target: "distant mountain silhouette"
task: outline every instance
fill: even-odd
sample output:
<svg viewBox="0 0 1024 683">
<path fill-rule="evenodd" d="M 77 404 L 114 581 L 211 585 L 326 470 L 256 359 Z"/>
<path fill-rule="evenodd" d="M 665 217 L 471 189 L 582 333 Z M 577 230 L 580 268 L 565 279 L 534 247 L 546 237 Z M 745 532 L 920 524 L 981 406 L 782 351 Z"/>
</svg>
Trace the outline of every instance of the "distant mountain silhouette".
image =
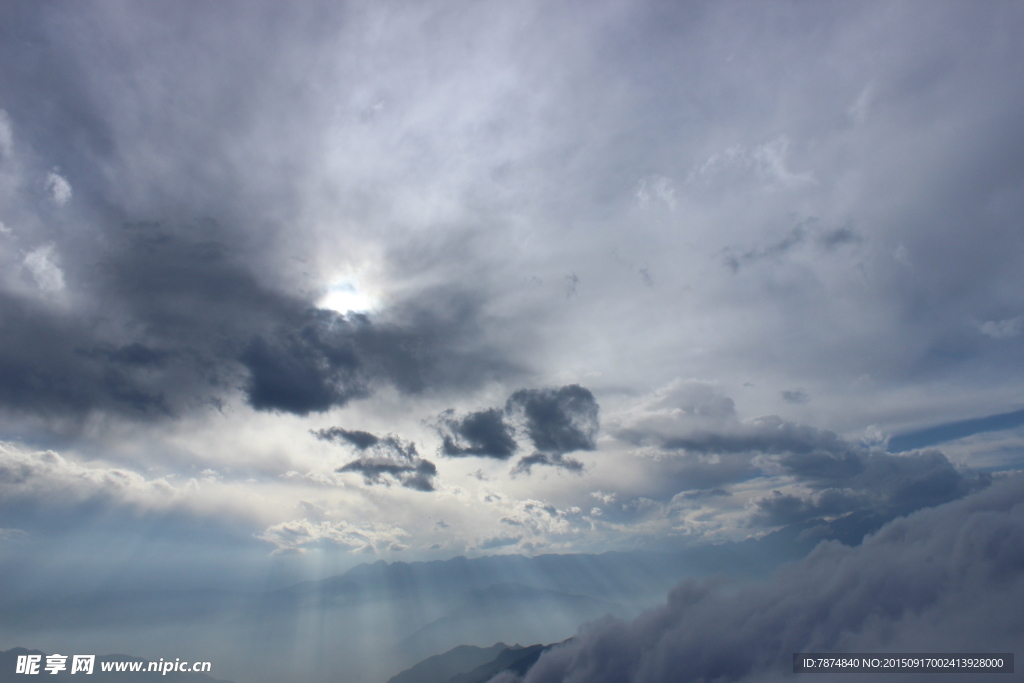
<svg viewBox="0 0 1024 683">
<path fill-rule="evenodd" d="M 518 645 L 510 646 L 500 642 L 488 648 L 465 645 L 461 645 L 439 655 L 432 656 L 391 678 L 387 683 L 447 683 L 455 676 L 468 672 L 493 661 L 501 653 L 510 649 L 522 649 Z"/>
<path fill-rule="evenodd" d="M 440 618 L 429 623 L 398 644 L 400 650 L 411 653 L 445 650 L 458 643 L 476 645 L 496 641 L 517 640 L 517 634 L 529 633 L 543 642 L 560 641 L 575 634 L 580 624 L 608 615 L 627 616 L 632 611 L 622 605 L 594 597 L 535 588 L 518 584 L 506 583 L 467 593 L 457 606 Z"/>
<path fill-rule="evenodd" d="M 534 645 L 525 648 L 507 649 L 502 652 L 493 660 L 469 672 L 463 673 L 453 677 L 446 683 L 485 683 L 501 672 L 508 671 L 521 676 L 537 661 L 543 652 L 553 646 Z"/>
<path fill-rule="evenodd" d="M 409 563 L 380 561 L 358 566 L 341 575 L 317 581 L 305 582 L 274 592 L 272 598 L 283 601 L 330 598 L 341 603 L 351 600 L 385 597 L 392 599 L 428 592 L 434 598 L 460 597 L 468 591 L 482 590 L 494 585 L 504 583 L 585 595 L 601 595 L 617 601 L 663 596 L 665 585 L 671 585 L 686 573 L 686 567 L 667 554 L 652 552 L 611 552 L 596 555 L 580 554 L 527 556 L 505 555 L 468 559 L 461 556 L 447 560 Z"/>
<path fill-rule="evenodd" d="M 519 676 L 524 675 L 537 661 L 543 652 L 562 643 L 547 645 L 533 645 L 525 647 L 517 645 L 505 646 L 502 642 L 488 648 L 483 648 L 468 646 L 459 646 L 443 654 L 431 657 L 390 679 L 387 683 L 486 683 L 498 674 L 506 671 Z"/>
</svg>

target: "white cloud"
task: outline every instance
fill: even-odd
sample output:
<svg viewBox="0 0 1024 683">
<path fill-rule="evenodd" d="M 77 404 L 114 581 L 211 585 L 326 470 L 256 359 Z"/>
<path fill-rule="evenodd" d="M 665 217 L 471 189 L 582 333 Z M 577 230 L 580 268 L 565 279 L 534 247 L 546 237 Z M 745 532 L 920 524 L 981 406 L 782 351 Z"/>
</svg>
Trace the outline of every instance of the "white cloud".
<svg viewBox="0 0 1024 683">
<path fill-rule="evenodd" d="M 573 512 L 558 509 L 553 505 L 538 500 L 529 499 L 512 501 L 504 506 L 502 521 L 507 524 L 529 530 L 534 536 L 548 538 L 559 535 L 571 533 L 573 529 L 573 523 L 567 518 Z"/>
<path fill-rule="evenodd" d="M 12 154 L 13 140 L 13 132 L 9 116 L 5 110 L 0 109 L 0 160 L 6 160 Z"/>
<path fill-rule="evenodd" d="M 659 200 L 671 210 L 675 210 L 677 203 L 673 182 L 671 178 L 658 175 L 651 175 L 640 180 L 637 187 L 636 196 L 641 206 L 648 206 L 654 199 Z"/>
<path fill-rule="evenodd" d="M 905 245 L 901 244 L 893 251 L 893 258 L 898 262 L 907 267 L 912 267 L 909 251 Z"/>
<path fill-rule="evenodd" d="M 994 339 L 1005 339 L 1019 336 L 1024 330 L 1024 316 L 1017 316 L 1017 317 L 996 321 L 989 321 L 978 324 L 978 328 L 981 333 Z"/>
<path fill-rule="evenodd" d="M 781 184 L 791 186 L 815 182 L 813 175 L 809 172 L 801 173 L 796 173 L 787 168 L 786 158 L 790 143 L 789 139 L 784 136 L 758 146 L 751 153 L 757 172 L 766 178 Z"/>
<path fill-rule="evenodd" d="M 731 424 L 736 418 L 734 399 L 724 395 L 719 387 L 712 382 L 676 379 L 644 396 L 626 409 L 608 418 L 605 422 L 605 430 L 613 433 L 630 432 L 656 433 L 662 436 L 678 434 L 699 425 Z"/>
<path fill-rule="evenodd" d="M 45 187 L 50 196 L 51 201 L 59 206 L 65 205 L 72 197 L 72 188 L 70 184 L 64 177 L 53 171 L 48 174 L 45 181 Z"/>
<path fill-rule="evenodd" d="M 752 177 L 769 186 L 779 186 L 794 187 L 817 183 L 811 172 L 793 172 L 788 165 L 787 159 L 791 140 L 786 136 L 781 136 L 751 148 L 740 145 L 733 145 L 723 151 L 712 155 L 697 169 L 691 172 L 689 179 L 692 182 L 700 179 L 707 180 L 718 177 L 724 179 L 731 177 L 738 180 L 747 177 Z"/>
<path fill-rule="evenodd" d="M 29 499 L 51 505 L 69 505 L 92 499 L 101 499 L 113 504 L 126 504 L 149 508 L 167 507 L 179 496 L 179 492 L 164 478 L 148 479 L 133 470 L 99 465 L 86 465 L 67 459 L 52 451 L 30 452 L 8 443 L 0 443 L 0 490 L 7 499 Z"/>
<path fill-rule="evenodd" d="M 874 83 L 868 83 L 859 94 L 854 102 L 848 108 L 847 113 L 852 122 L 857 125 L 863 125 L 867 120 L 874 97 Z"/>
<path fill-rule="evenodd" d="M 7 506 L 61 510 L 72 525 L 101 509 L 121 519 L 136 518 L 141 514 L 184 519 L 203 520 L 206 527 L 211 519 L 241 529 L 240 534 L 247 535 L 275 518 L 281 519 L 291 502 L 285 495 L 278 497 L 256 493 L 256 487 L 237 480 L 229 481 L 205 475 L 200 478 L 179 478 L 173 475 L 149 476 L 129 467 L 116 466 L 100 461 L 82 461 L 51 451 L 32 451 L 8 442 L 0 442 L 0 508 Z"/>
<path fill-rule="evenodd" d="M 63 291 L 65 287 L 64 274 L 57 262 L 57 257 L 53 243 L 38 247 L 25 256 L 23 263 L 29 270 L 40 289 L 47 293 L 52 294 Z"/>
<path fill-rule="evenodd" d="M 358 526 L 345 521 L 328 521 L 313 522 L 306 518 L 271 525 L 256 537 L 276 546 L 275 554 L 281 554 L 306 551 L 310 547 L 325 543 L 347 547 L 357 552 L 371 552 L 375 554 L 397 551 L 406 548 L 403 539 L 410 537 L 409 533 L 395 525 L 376 523 Z"/>
</svg>

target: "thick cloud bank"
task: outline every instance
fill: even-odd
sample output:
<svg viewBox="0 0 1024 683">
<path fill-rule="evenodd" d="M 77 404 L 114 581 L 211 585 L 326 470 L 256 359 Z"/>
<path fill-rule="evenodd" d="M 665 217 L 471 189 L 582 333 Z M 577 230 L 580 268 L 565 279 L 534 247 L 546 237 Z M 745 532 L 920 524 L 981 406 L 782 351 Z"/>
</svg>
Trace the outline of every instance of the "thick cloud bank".
<svg viewBox="0 0 1024 683">
<path fill-rule="evenodd" d="M 671 592 L 667 604 L 629 622 L 611 618 L 591 624 L 573 643 L 544 655 L 525 677 L 525 683 L 574 683 L 722 681 L 769 681 L 790 679 L 793 652 L 1018 652 L 1024 630 L 1024 617 L 1019 608 L 1024 601 L 1024 481 L 1017 475 L 972 496 L 892 522 L 856 548 L 825 542 L 804 560 L 780 569 L 769 581 L 726 593 L 712 583 L 686 582 Z M 899 674 L 893 680 L 919 680 L 913 675 Z"/>
</svg>

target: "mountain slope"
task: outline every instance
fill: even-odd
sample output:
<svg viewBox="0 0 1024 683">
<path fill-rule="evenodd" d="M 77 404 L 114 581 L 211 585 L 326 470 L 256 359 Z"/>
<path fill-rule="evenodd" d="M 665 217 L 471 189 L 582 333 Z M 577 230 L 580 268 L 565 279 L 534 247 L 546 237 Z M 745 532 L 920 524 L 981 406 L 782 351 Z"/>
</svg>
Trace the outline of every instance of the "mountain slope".
<svg viewBox="0 0 1024 683">
<path fill-rule="evenodd" d="M 471 671 L 491 662 L 502 653 L 508 650 L 522 649 L 517 646 L 510 647 L 500 642 L 488 648 L 465 645 L 459 646 L 442 654 L 430 657 L 391 678 L 387 683 L 447 683 L 455 676 Z"/>
<path fill-rule="evenodd" d="M 633 612 L 625 606 L 590 596 L 566 593 L 515 584 L 499 584 L 483 590 L 468 592 L 457 606 L 440 618 L 426 625 L 398 644 L 402 651 L 427 653 L 447 650 L 456 644 L 480 645 L 487 642 L 504 641 L 549 642 L 560 641 L 575 634 L 580 624 L 610 614 L 625 616 Z"/>
</svg>

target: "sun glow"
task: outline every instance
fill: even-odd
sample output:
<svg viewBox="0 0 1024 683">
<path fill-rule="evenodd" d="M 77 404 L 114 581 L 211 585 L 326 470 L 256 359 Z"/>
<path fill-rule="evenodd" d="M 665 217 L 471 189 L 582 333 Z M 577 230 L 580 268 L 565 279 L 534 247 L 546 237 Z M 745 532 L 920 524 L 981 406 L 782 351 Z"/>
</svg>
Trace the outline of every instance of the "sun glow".
<svg viewBox="0 0 1024 683">
<path fill-rule="evenodd" d="M 326 293 L 317 303 L 318 308 L 333 310 L 342 313 L 365 313 L 375 310 L 379 303 L 377 299 L 366 291 L 362 291 L 350 280 L 345 279 L 332 284 Z"/>
</svg>

